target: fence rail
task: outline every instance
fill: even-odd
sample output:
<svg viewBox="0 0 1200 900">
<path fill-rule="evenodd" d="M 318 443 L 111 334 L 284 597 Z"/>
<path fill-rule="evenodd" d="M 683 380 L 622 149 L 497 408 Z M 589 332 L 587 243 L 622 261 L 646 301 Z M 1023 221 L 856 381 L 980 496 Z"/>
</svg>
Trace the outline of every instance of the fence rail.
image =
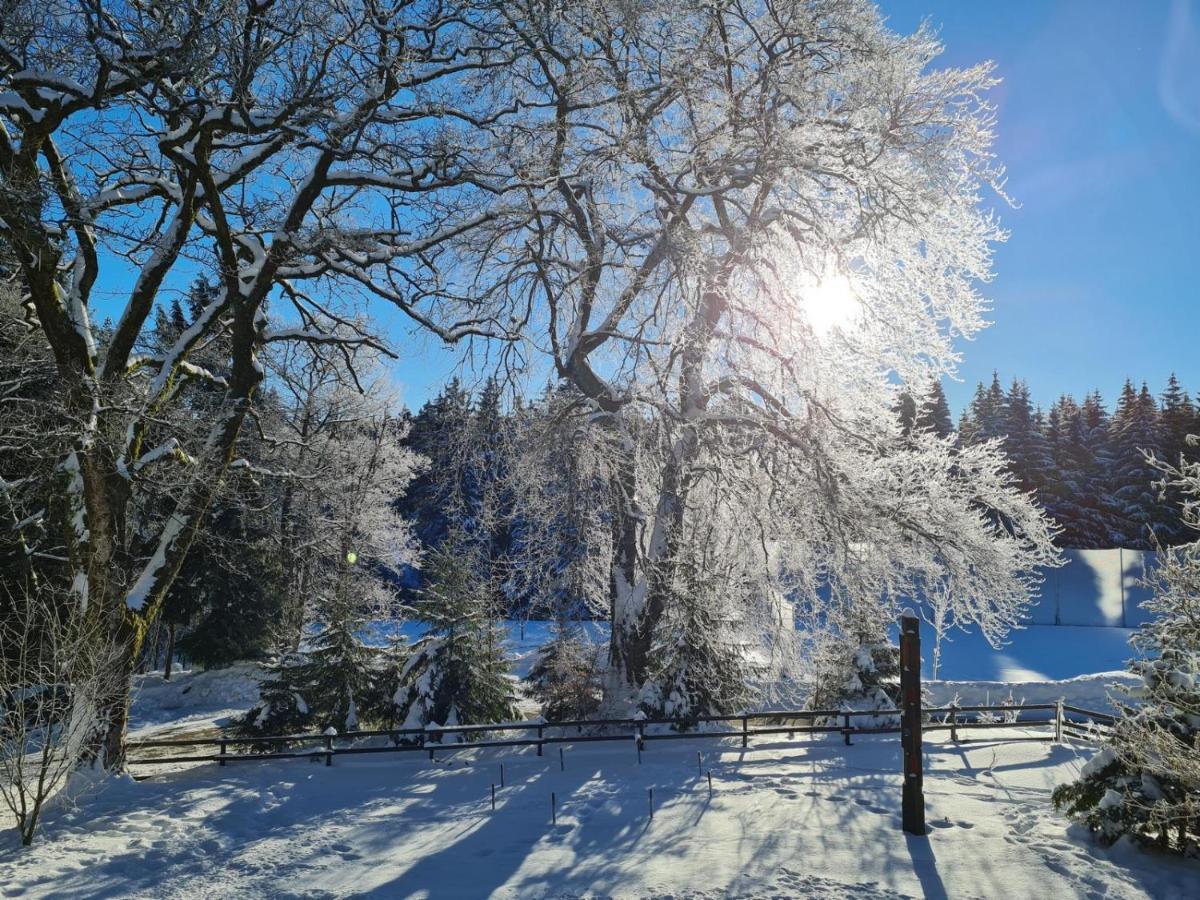
<svg viewBox="0 0 1200 900">
<path fill-rule="evenodd" d="M 547 745 L 574 743 L 636 741 L 640 751 L 648 741 L 683 739 L 741 739 L 742 747 L 749 748 L 751 738 L 840 733 L 848 746 L 855 735 L 900 733 L 900 710 L 769 710 L 726 716 L 703 716 L 690 719 L 644 718 L 524 722 L 355 731 L 335 734 L 306 734 L 163 739 L 129 741 L 129 752 L 173 748 L 216 747 L 215 753 L 130 757 L 126 763 L 139 766 L 194 762 L 228 762 L 304 758 L 323 759 L 326 765 L 332 765 L 334 757 L 378 753 L 425 752 L 431 756 L 474 748 L 535 747 L 540 757 Z M 1065 738 L 1092 740 L 1104 733 L 1116 721 L 1112 715 L 1062 703 L 952 706 L 925 709 L 928 719 L 923 731 L 949 731 L 953 742 L 960 742 L 959 731 L 1006 728 L 1052 728 L 1052 735 L 1009 739 L 1059 741 Z M 467 740 L 460 739 L 473 735 L 507 734 L 525 732 L 525 737 Z M 365 739 L 387 737 L 390 744 L 346 746 Z M 263 746 L 272 748 L 270 752 L 230 752 L 230 748 L 251 748 Z M 896 724 L 852 724 L 852 720 L 866 717 Z M 697 725 L 737 725 L 720 730 L 694 730 Z M 1053 712 L 1053 717 L 1021 718 L 1022 714 Z M 460 742 L 444 743 L 446 735 L 459 735 Z M 663 725 L 676 731 L 646 731 Z M 601 729 L 629 729 L 628 731 L 597 733 Z"/>
</svg>

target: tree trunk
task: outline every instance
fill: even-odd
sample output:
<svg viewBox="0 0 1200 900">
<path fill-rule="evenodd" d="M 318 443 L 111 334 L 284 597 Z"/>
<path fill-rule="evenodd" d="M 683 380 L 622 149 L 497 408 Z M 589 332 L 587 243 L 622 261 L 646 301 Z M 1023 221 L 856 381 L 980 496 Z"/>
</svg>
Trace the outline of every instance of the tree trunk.
<svg viewBox="0 0 1200 900">
<path fill-rule="evenodd" d="M 169 681 L 171 677 L 176 635 L 176 625 L 172 623 L 167 626 L 167 639 L 166 656 L 164 664 L 164 681 Z"/>
</svg>

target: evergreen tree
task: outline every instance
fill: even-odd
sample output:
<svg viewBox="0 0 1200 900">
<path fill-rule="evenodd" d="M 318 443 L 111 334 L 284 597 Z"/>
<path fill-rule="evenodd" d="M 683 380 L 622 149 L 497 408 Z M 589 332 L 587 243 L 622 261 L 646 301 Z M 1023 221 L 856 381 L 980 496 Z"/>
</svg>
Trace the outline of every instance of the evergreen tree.
<svg viewBox="0 0 1200 900">
<path fill-rule="evenodd" d="M 715 577 L 691 560 L 682 560 L 677 572 L 678 583 L 653 648 L 650 676 L 639 700 L 640 708 L 649 715 L 691 721 L 705 715 L 727 715 L 745 708 L 753 697 L 751 686 L 754 676 L 749 645 L 738 610 L 738 585 L 728 577 Z"/>
<path fill-rule="evenodd" d="M 429 628 L 414 644 L 392 699 L 395 717 L 405 729 L 436 725 L 480 724 L 512 720 L 516 715 L 501 631 L 489 607 L 489 588 L 482 573 L 487 569 L 478 546 L 455 530 L 430 555 L 425 566 L 426 586 L 419 593 L 413 609 L 416 618 Z"/>
<path fill-rule="evenodd" d="M 902 433 L 906 435 L 910 435 L 916 425 L 918 414 L 917 404 L 912 394 L 905 390 L 900 393 L 894 406 L 894 410 L 899 420 Z"/>
<path fill-rule="evenodd" d="M 365 624 L 348 603 L 336 601 L 325 609 L 325 625 L 312 639 L 303 674 L 307 692 L 303 697 L 313 713 L 316 723 L 321 729 L 332 727 L 340 731 L 359 731 L 361 720 L 378 720 L 383 710 L 372 708 L 372 700 L 377 697 L 376 682 L 382 662 L 380 650 L 366 644 L 360 635 Z"/>
<path fill-rule="evenodd" d="M 1150 549 L 1155 545 L 1170 513 L 1164 509 L 1153 483 L 1157 475 L 1146 457 L 1146 453 L 1161 454 L 1162 439 L 1159 427 L 1157 406 L 1145 383 L 1139 393 L 1128 379 L 1123 388 L 1110 428 L 1114 465 L 1111 471 L 1108 496 L 1119 531 L 1114 537 L 1118 546 Z"/>
<path fill-rule="evenodd" d="M 834 622 L 814 650 L 814 673 L 811 692 L 807 704 L 809 709 L 825 709 L 882 710 L 899 708 L 899 648 L 888 640 L 887 623 L 872 612 L 853 606 L 840 617 L 845 620 L 839 624 Z M 881 723 L 888 717 L 876 717 L 877 722 Z"/>
<path fill-rule="evenodd" d="M 1010 469 L 1023 491 L 1036 491 L 1041 495 L 1052 478 L 1053 458 L 1051 447 L 1042 430 L 1039 413 L 1034 413 L 1027 384 L 1014 379 L 1004 403 L 1007 416 L 1005 428 L 1005 450 L 1010 462 Z"/>
<path fill-rule="evenodd" d="M 915 418 L 915 428 L 931 432 L 937 436 L 943 438 L 949 437 L 954 431 L 950 408 L 940 380 L 934 380 L 922 400 Z"/>
<path fill-rule="evenodd" d="M 1162 460 L 1168 464 L 1177 467 L 1200 460 L 1200 455 L 1195 447 L 1188 444 L 1187 435 L 1200 432 L 1200 422 L 1195 405 L 1187 392 L 1182 390 L 1176 376 L 1173 372 L 1161 397 L 1160 411 Z M 1188 530 L 1179 515 L 1167 516 L 1160 533 L 1171 546 L 1189 540 Z M 1184 499 L 1178 488 L 1168 483 L 1159 502 L 1169 510 L 1181 510 Z"/>
<path fill-rule="evenodd" d="M 981 443 L 988 440 L 1001 439 L 1006 436 L 1007 410 L 1007 397 L 1001 385 L 998 372 L 994 372 L 991 384 L 985 389 L 982 383 L 979 383 L 969 409 L 971 422 L 971 443 Z"/>
<path fill-rule="evenodd" d="M 1161 551 L 1157 568 L 1152 578 L 1153 596 L 1143 604 L 1153 618 L 1136 633 L 1132 642 L 1139 654 L 1128 667 L 1143 680 L 1140 688 L 1131 691 L 1130 702 L 1120 704 L 1119 716 L 1102 750 L 1084 767 L 1079 780 L 1055 789 L 1053 802 L 1094 831 L 1106 845 L 1123 836 L 1182 853 L 1195 853 L 1200 832 L 1200 539 L 1181 547 Z M 1200 524 L 1200 464 L 1190 464 L 1181 471 L 1164 468 L 1166 475 L 1188 498 L 1183 517 L 1194 535 Z"/>
<path fill-rule="evenodd" d="M 551 640 L 539 648 L 535 662 L 525 680 L 531 695 L 540 702 L 543 717 L 552 722 L 584 719 L 594 714 L 600 703 L 602 697 L 596 646 L 586 639 L 579 624 L 560 616 L 554 623 Z"/>
</svg>

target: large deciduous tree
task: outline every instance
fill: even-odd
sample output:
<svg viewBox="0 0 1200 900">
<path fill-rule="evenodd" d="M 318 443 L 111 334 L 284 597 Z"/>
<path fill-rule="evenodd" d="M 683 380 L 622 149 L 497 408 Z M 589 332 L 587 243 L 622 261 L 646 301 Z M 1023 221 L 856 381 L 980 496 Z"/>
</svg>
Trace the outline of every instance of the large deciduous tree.
<svg viewBox="0 0 1200 900">
<path fill-rule="evenodd" d="M 701 537 L 742 556 L 735 566 L 709 565 L 746 585 L 746 566 L 756 567 L 764 584 L 783 578 L 792 597 L 806 606 L 898 600 L 950 583 L 962 608 L 958 621 L 1010 622 L 1036 586 L 1035 566 L 1054 562 L 1049 523 L 1006 474 L 996 445 L 956 449 L 948 438 L 927 431 L 904 439 L 893 411 L 900 390 L 918 391 L 956 366 L 955 342 L 980 330 L 986 305 L 976 287 L 990 277 L 991 245 L 1004 237 L 986 197 L 1003 197 L 1003 176 L 991 153 L 994 116 L 986 95 L 996 81 L 990 63 L 964 69 L 934 68 L 940 45 L 927 27 L 907 36 L 889 31 L 874 4 L 849 0 L 541 4 L 519 0 L 502 11 L 527 51 L 499 92 L 526 111 L 520 126 L 504 133 L 501 151 L 517 173 L 540 172 L 523 219 L 500 221 L 479 276 L 491 289 L 539 299 L 540 344 L 579 397 L 579 416 L 609 455 L 614 491 L 610 592 L 612 626 L 610 699 L 645 698 L 655 644 L 687 617 L 677 606 Z"/>
</svg>

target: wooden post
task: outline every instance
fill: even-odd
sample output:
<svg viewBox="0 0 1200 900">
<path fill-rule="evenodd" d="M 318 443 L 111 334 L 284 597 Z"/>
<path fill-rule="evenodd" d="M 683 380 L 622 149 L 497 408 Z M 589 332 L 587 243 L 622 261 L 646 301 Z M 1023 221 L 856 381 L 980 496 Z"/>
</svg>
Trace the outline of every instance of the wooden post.
<svg viewBox="0 0 1200 900">
<path fill-rule="evenodd" d="M 565 771 L 565 760 L 564 751 L 562 747 L 560 747 L 560 771 Z"/>
<path fill-rule="evenodd" d="M 926 834 L 923 790 L 922 721 L 920 664 L 920 643 L 919 620 L 910 614 L 901 617 L 900 638 L 900 657 L 901 679 L 903 770 L 902 825 L 905 832 L 917 835 Z"/>
<path fill-rule="evenodd" d="M 844 744 L 849 747 L 852 743 L 851 739 L 850 720 L 850 713 L 843 713 L 843 726 Z"/>
<path fill-rule="evenodd" d="M 496 787 L 495 783 L 491 783 L 491 808 L 493 812 L 495 811 L 496 801 Z"/>
<path fill-rule="evenodd" d="M 556 795 L 554 791 L 551 794 L 552 820 L 552 824 L 556 824 Z"/>
<path fill-rule="evenodd" d="M 748 745 L 748 716 L 742 716 L 742 745 L 745 749 Z"/>
<path fill-rule="evenodd" d="M 653 795 L 653 788 L 648 788 L 649 819 L 653 819 L 654 810 Z"/>
<path fill-rule="evenodd" d="M 539 757 L 543 756 L 543 748 L 544 726 L 539 724 L 537 729 L 538 737 L 537 754 Z"/>
<path fill-rule="evenodd" d="M 333 756 L 332 735 L 325 735 L 326 756 L 326 760 L 325 762 L 326 766 L 331 766 Z"/>
<path fill-rule="evenodd" d="M 1056 702 L 1055 715 L 1055 743 L 1061 744 L 1063 740 L 1063 722 L 1064 716 L 1063 703 L 1063 699 L 1059 698 Z"/>
<path fill-rule="evenodd" d="M 219 755 L 222 757 L 219 762 L 219 766 L 225 766 L 226 762 L 224 758 L 227 751 L 227 743 L 225 739 L 220 739 L 219 744 Z"/>
</svg>

